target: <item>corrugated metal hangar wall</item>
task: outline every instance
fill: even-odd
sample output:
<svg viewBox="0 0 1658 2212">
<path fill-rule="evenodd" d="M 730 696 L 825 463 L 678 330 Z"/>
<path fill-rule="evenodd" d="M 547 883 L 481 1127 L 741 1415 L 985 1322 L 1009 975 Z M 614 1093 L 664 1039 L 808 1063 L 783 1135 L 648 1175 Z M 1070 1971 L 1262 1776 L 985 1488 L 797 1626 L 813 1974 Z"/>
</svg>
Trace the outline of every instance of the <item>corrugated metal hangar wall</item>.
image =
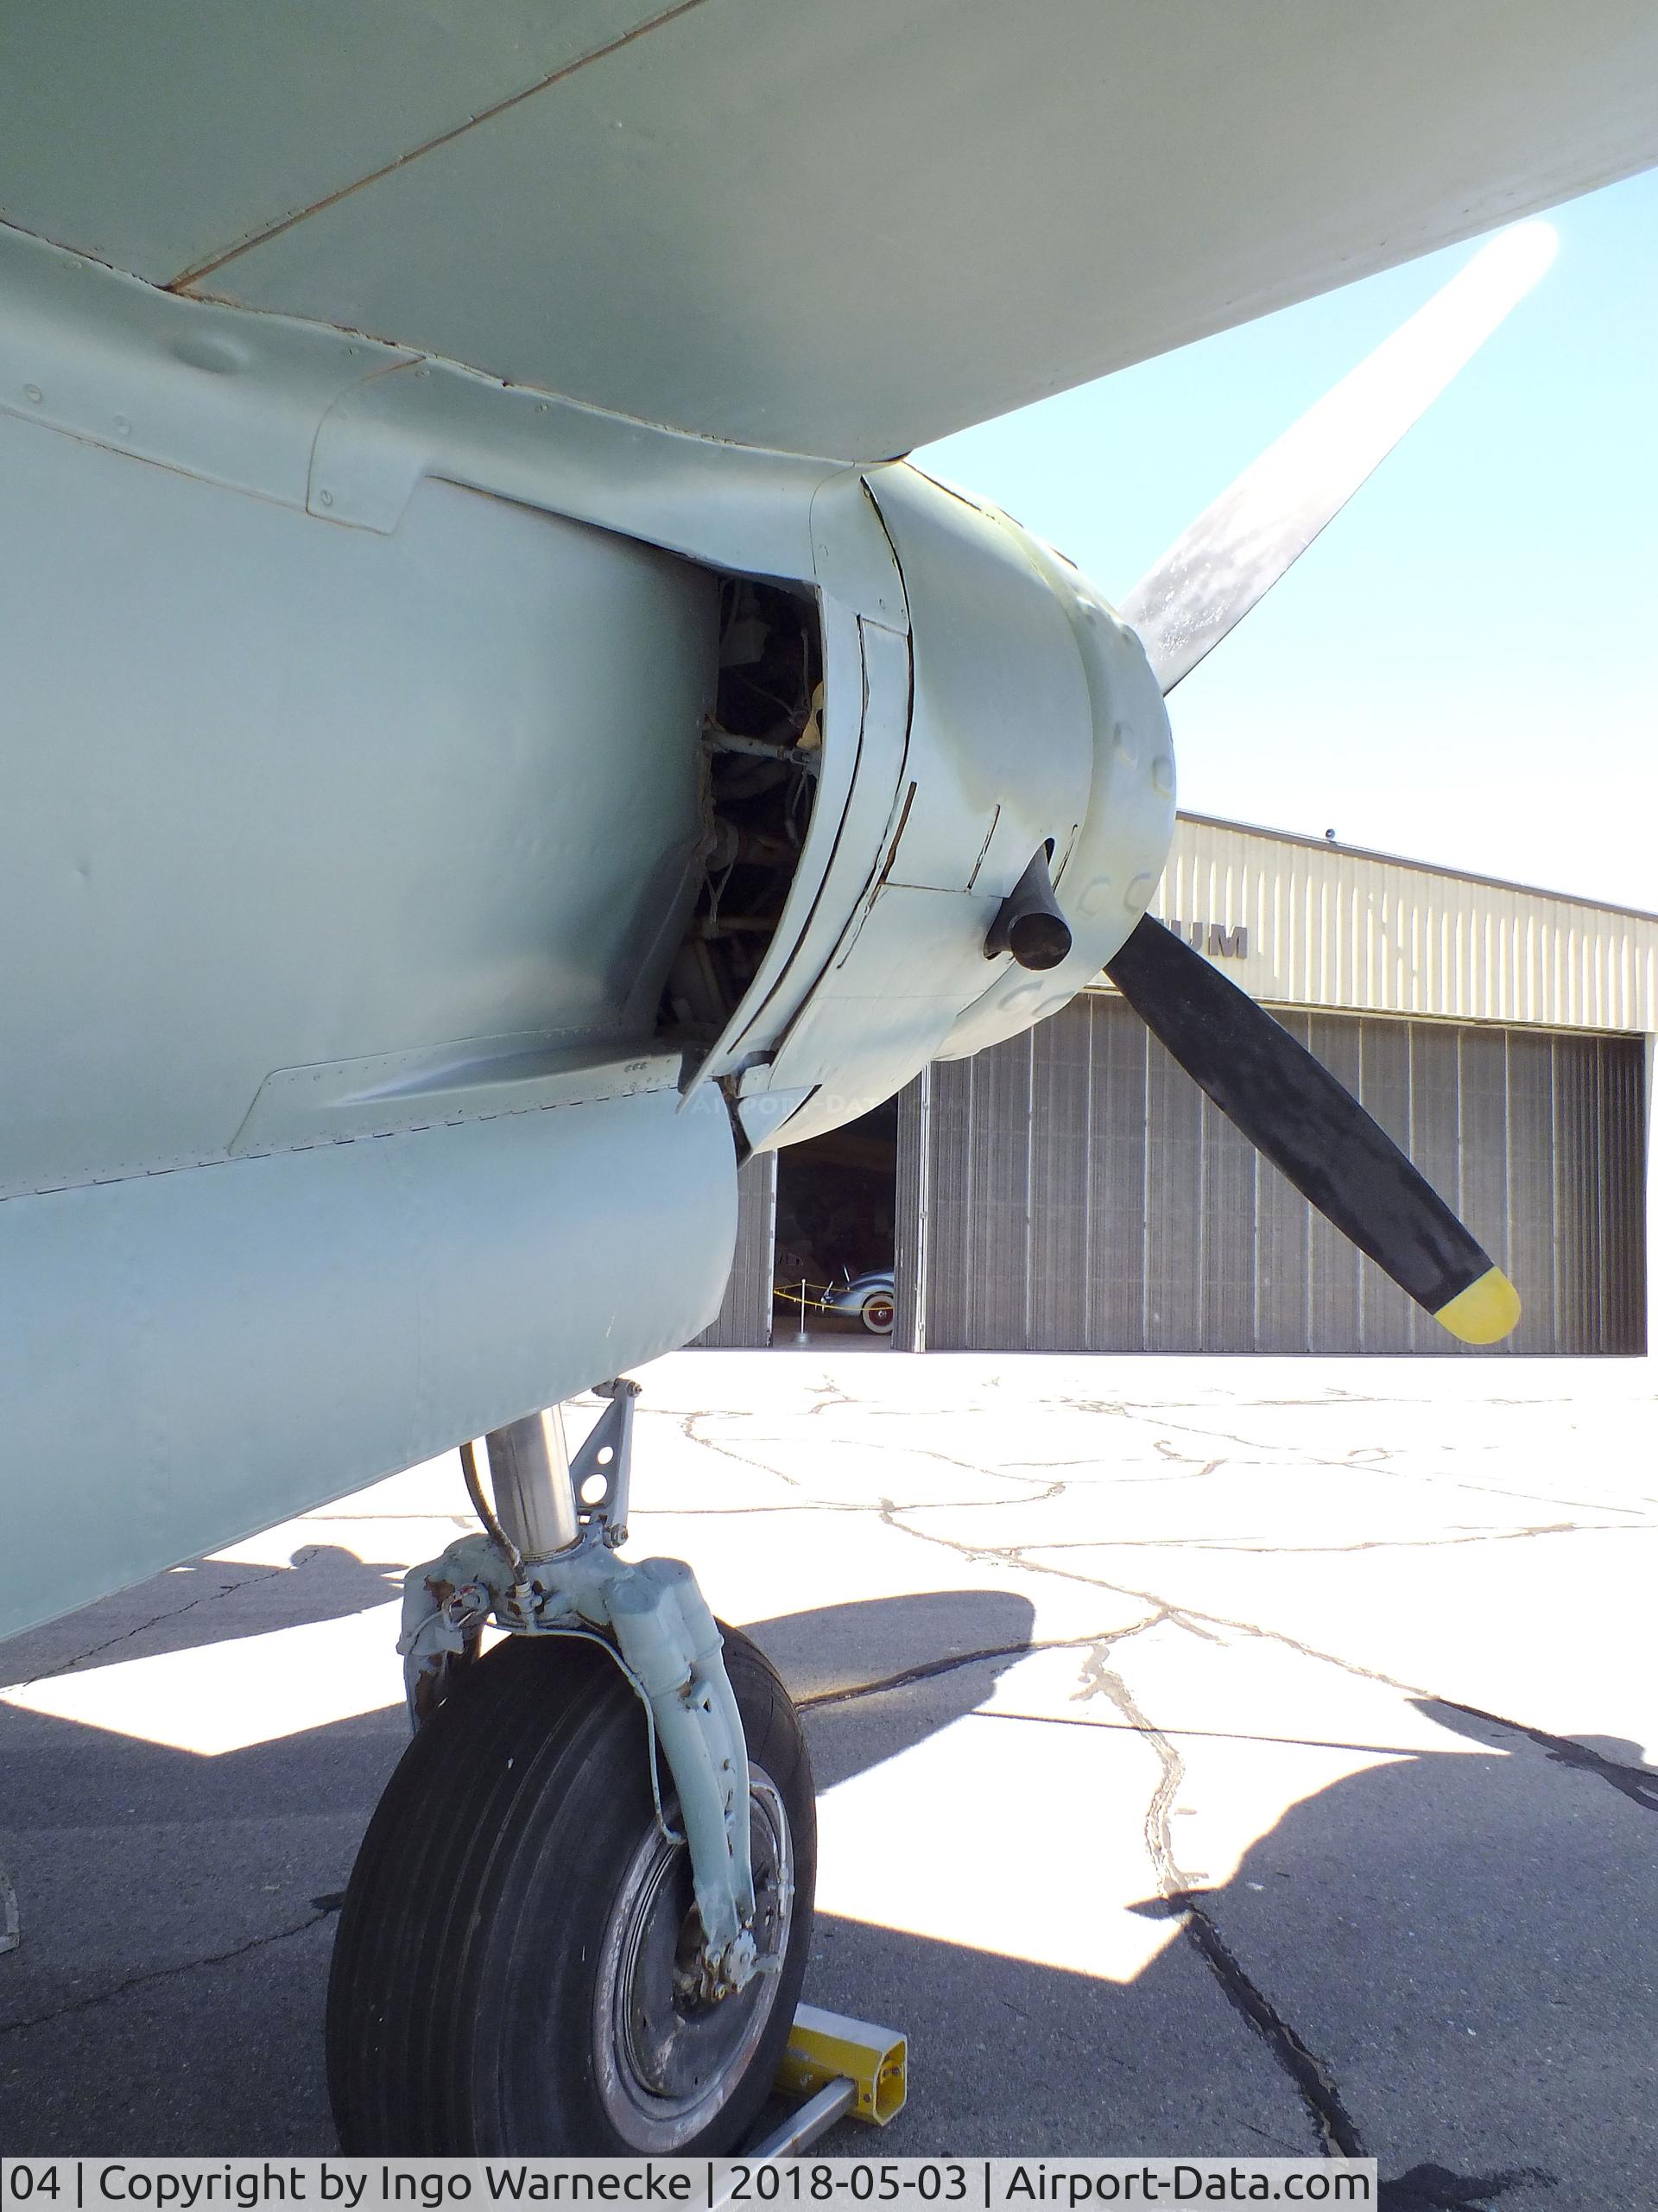
<svg viewBox="0 0 1658 2212">
<path fill-rule="evenodd" d="M 1183 814 L 1151 910 L 1220 964 L 1351 1087 L 1458 1210 L 1521 1289 L 1525 1318 L 1506 1350 L 1538 1353 L 1641 1353 L 1648 1349 L 1647 1237 L 1658 1238 L 1658 1189 L 1649 1189 L 1649 1092 L 1658 1062 L 1658 917 L 1295 835 Z M 1269 1169 L 1168 1060 L 1115 994 L 1101 988 L 1021 1037 L 971 1061 L 936 1064 L 903 1097 L 896 1155 L 897 1345 L 924 1348 L 1357 1353 L 1458 1349 Z M 768 1341 L 775 1167 L 756 1159 L 740 1178 L 739 1258 L 725 1309 L 705 1342 Z"/>
<path fill-rule="evenodd" d="M 752 1155 L 739 1171 L 737 1234 L 732 1267 L 718 1316 L 694 1342 L 708 1347 L 763 1347 L 770 1341 L 773 1298 L 773 1256 L 775 1226 L 777 1157 L 773 1151 Z"/>
<path fill-rule="evenodd" d="M 897 1340 L 916 1348 L 1306 1353 L 1446 1351 L 1459 1347 L 1308 1206 L 1219 1115 L 1117 998 L 1092 993 L 1028 1034 L 968 1061 L 936 1064 L 907 1095 L 901 1123 Z M 1644 1066 L 1640 1039 L 1281 1010 L 1278 1017 L 1351 1087 L 1453 1204 L 1522 1289 L 1526 1314 L 1508 1349 L 1522 1353 L 1636 1353 L 1646 1349 L 1643 1233 Z"/>
</svg>

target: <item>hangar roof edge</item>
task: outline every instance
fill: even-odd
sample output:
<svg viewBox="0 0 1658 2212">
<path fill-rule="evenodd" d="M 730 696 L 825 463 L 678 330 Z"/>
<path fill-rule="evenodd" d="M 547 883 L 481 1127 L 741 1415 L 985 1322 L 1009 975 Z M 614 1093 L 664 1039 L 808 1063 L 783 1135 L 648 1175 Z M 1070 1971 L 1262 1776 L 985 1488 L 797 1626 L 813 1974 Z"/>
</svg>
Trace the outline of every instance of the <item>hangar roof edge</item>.
<svg viewBox="0 0 1658 2212">
<path fill-rule="evenodd" d="M 1643 922 L 1658 922 L 1658 913 L 1562 889 L 1501 878 L 1402 854 L 1225 817 L 1180 808 L 1176 821 L 1368 861 L 1402 867 L 1463 883 L 1543 897 Z"/>
</svg>

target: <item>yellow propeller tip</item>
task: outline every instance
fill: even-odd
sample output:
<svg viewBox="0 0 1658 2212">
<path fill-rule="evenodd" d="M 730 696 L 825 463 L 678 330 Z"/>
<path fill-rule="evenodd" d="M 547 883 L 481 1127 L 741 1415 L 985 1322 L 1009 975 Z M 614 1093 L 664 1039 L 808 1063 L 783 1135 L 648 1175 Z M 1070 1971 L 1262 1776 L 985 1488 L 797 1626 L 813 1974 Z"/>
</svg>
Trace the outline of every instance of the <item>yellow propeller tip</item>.
<svg viewBox="0 0 1658 2212">
<path fill-rule="evenodd" d="M 1487 1345 L 1499 1341 L 1511 1332 L 1521 1318 L 1521 1300 L 1513 1284 L 1499 1268 L 1493 1266 L 1435 1312 L 1434 1318 L 1459 1341 L 1474 1345 Z"/>
</svg>

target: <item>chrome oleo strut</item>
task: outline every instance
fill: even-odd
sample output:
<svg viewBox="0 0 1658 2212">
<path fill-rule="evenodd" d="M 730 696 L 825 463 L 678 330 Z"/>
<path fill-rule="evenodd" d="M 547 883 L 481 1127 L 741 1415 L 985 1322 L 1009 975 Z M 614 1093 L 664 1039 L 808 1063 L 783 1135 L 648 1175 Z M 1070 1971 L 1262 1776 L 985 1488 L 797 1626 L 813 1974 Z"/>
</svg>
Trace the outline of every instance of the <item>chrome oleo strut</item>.
<svg viewBox="0 0 1658 2212">
<path fill-rule="evenodd" d="M 721 1636 L 688 1565 L 673 1559 L 621 1560 L 616 1550 L 625 1539 L 632 1416 L 640 1385 L 621 1378 L 596 1386 L 609 1404 L 572 1461 L 566 1461 L 558 1408 L 491 1433 L 488 1443 L 497 1499 L 492 1512 L 465 1446 L 469 1485 L 488 1532 L 463 1537 L 406 1576 L 400 1642 L 411 1724 L 417 1728 L 452 1687 L 456 1670 L 475 1660 L 486 1623 L 514 1634 L 577 1636 L 602 1645 L 645 1705 L 658 1820 L 671 1838 L 657 1784 L 658 1745 L 677 1794 L 702 1932 L 697 1993 L 707 2001 L 730 1995 L 780 1962 L 756 1953 L 748 1762 L 742 1721 L 724 1663 Z"/>
</svg>

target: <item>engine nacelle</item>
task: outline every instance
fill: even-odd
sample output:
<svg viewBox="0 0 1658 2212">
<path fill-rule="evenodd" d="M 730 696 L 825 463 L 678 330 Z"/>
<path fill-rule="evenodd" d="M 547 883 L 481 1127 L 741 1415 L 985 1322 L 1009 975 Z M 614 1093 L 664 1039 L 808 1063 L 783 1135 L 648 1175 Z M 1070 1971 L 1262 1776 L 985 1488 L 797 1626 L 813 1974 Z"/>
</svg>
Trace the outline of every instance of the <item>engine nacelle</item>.
<svg viewBox="0 0 1658 2212">
<path fill-rule="evenodd" d="M 1069 569 L 1016 529 L 898 465 L 864 471 L 659 431 L 344 332 L 178 298 L 0 226 L 0 427 L 9 500 L 4 904 L 20 955 L 0 976 L 0 1030 L 13 1074 L 0 1126 L 0 1300 L 22 1320 L 0 1339 L 0 1396 L 16 1467 L 54 1466 L 98 1542 L 64 1545 L 58 1491 L 11 1485 L 0 1561 L 0 1633 L 427 1457 L 690 1338 L 717 1307 L 735 1233 L 737 1145 L 809 1136 L 890 1096 L 930 1061 L 1020 1029 L 1085 984 L 1132 928 L 1163 862 L 1174 793 L 1165 718 L 1140 648 Z M 1073 953 L 1040 979 L 985 948 L 997 911 L 1037 851 L 1048 849 Z"/>
<path fill-rule="evenodd" d="M 1175 779 L 1167 711 L 1139 641 L 1075 569 L 1007 518 L 898 463 L 864 478 L 895 554 L 910 618 L 908 654 L 897 653 L 864 622 L 859 779 L 868 755 L 896 760 L 891 801 L 866 883 L 814 980 L 764 1062 L 739 1074 L 740 1107 L 756 1144 L 793 1142 L 855 1118 L 900 1088 L 933 1058 L 968 1055 L 1056 1011 L 1098 974 L 1144 913 L 1161 872 L 1173 831 Z M 1073 934 L 1071 952 L 1058 966 L 1035 974 L 985 945 L 1000 908 L 1039 852 L 1045 853 L 1058 903 Z"/>
</svg>

